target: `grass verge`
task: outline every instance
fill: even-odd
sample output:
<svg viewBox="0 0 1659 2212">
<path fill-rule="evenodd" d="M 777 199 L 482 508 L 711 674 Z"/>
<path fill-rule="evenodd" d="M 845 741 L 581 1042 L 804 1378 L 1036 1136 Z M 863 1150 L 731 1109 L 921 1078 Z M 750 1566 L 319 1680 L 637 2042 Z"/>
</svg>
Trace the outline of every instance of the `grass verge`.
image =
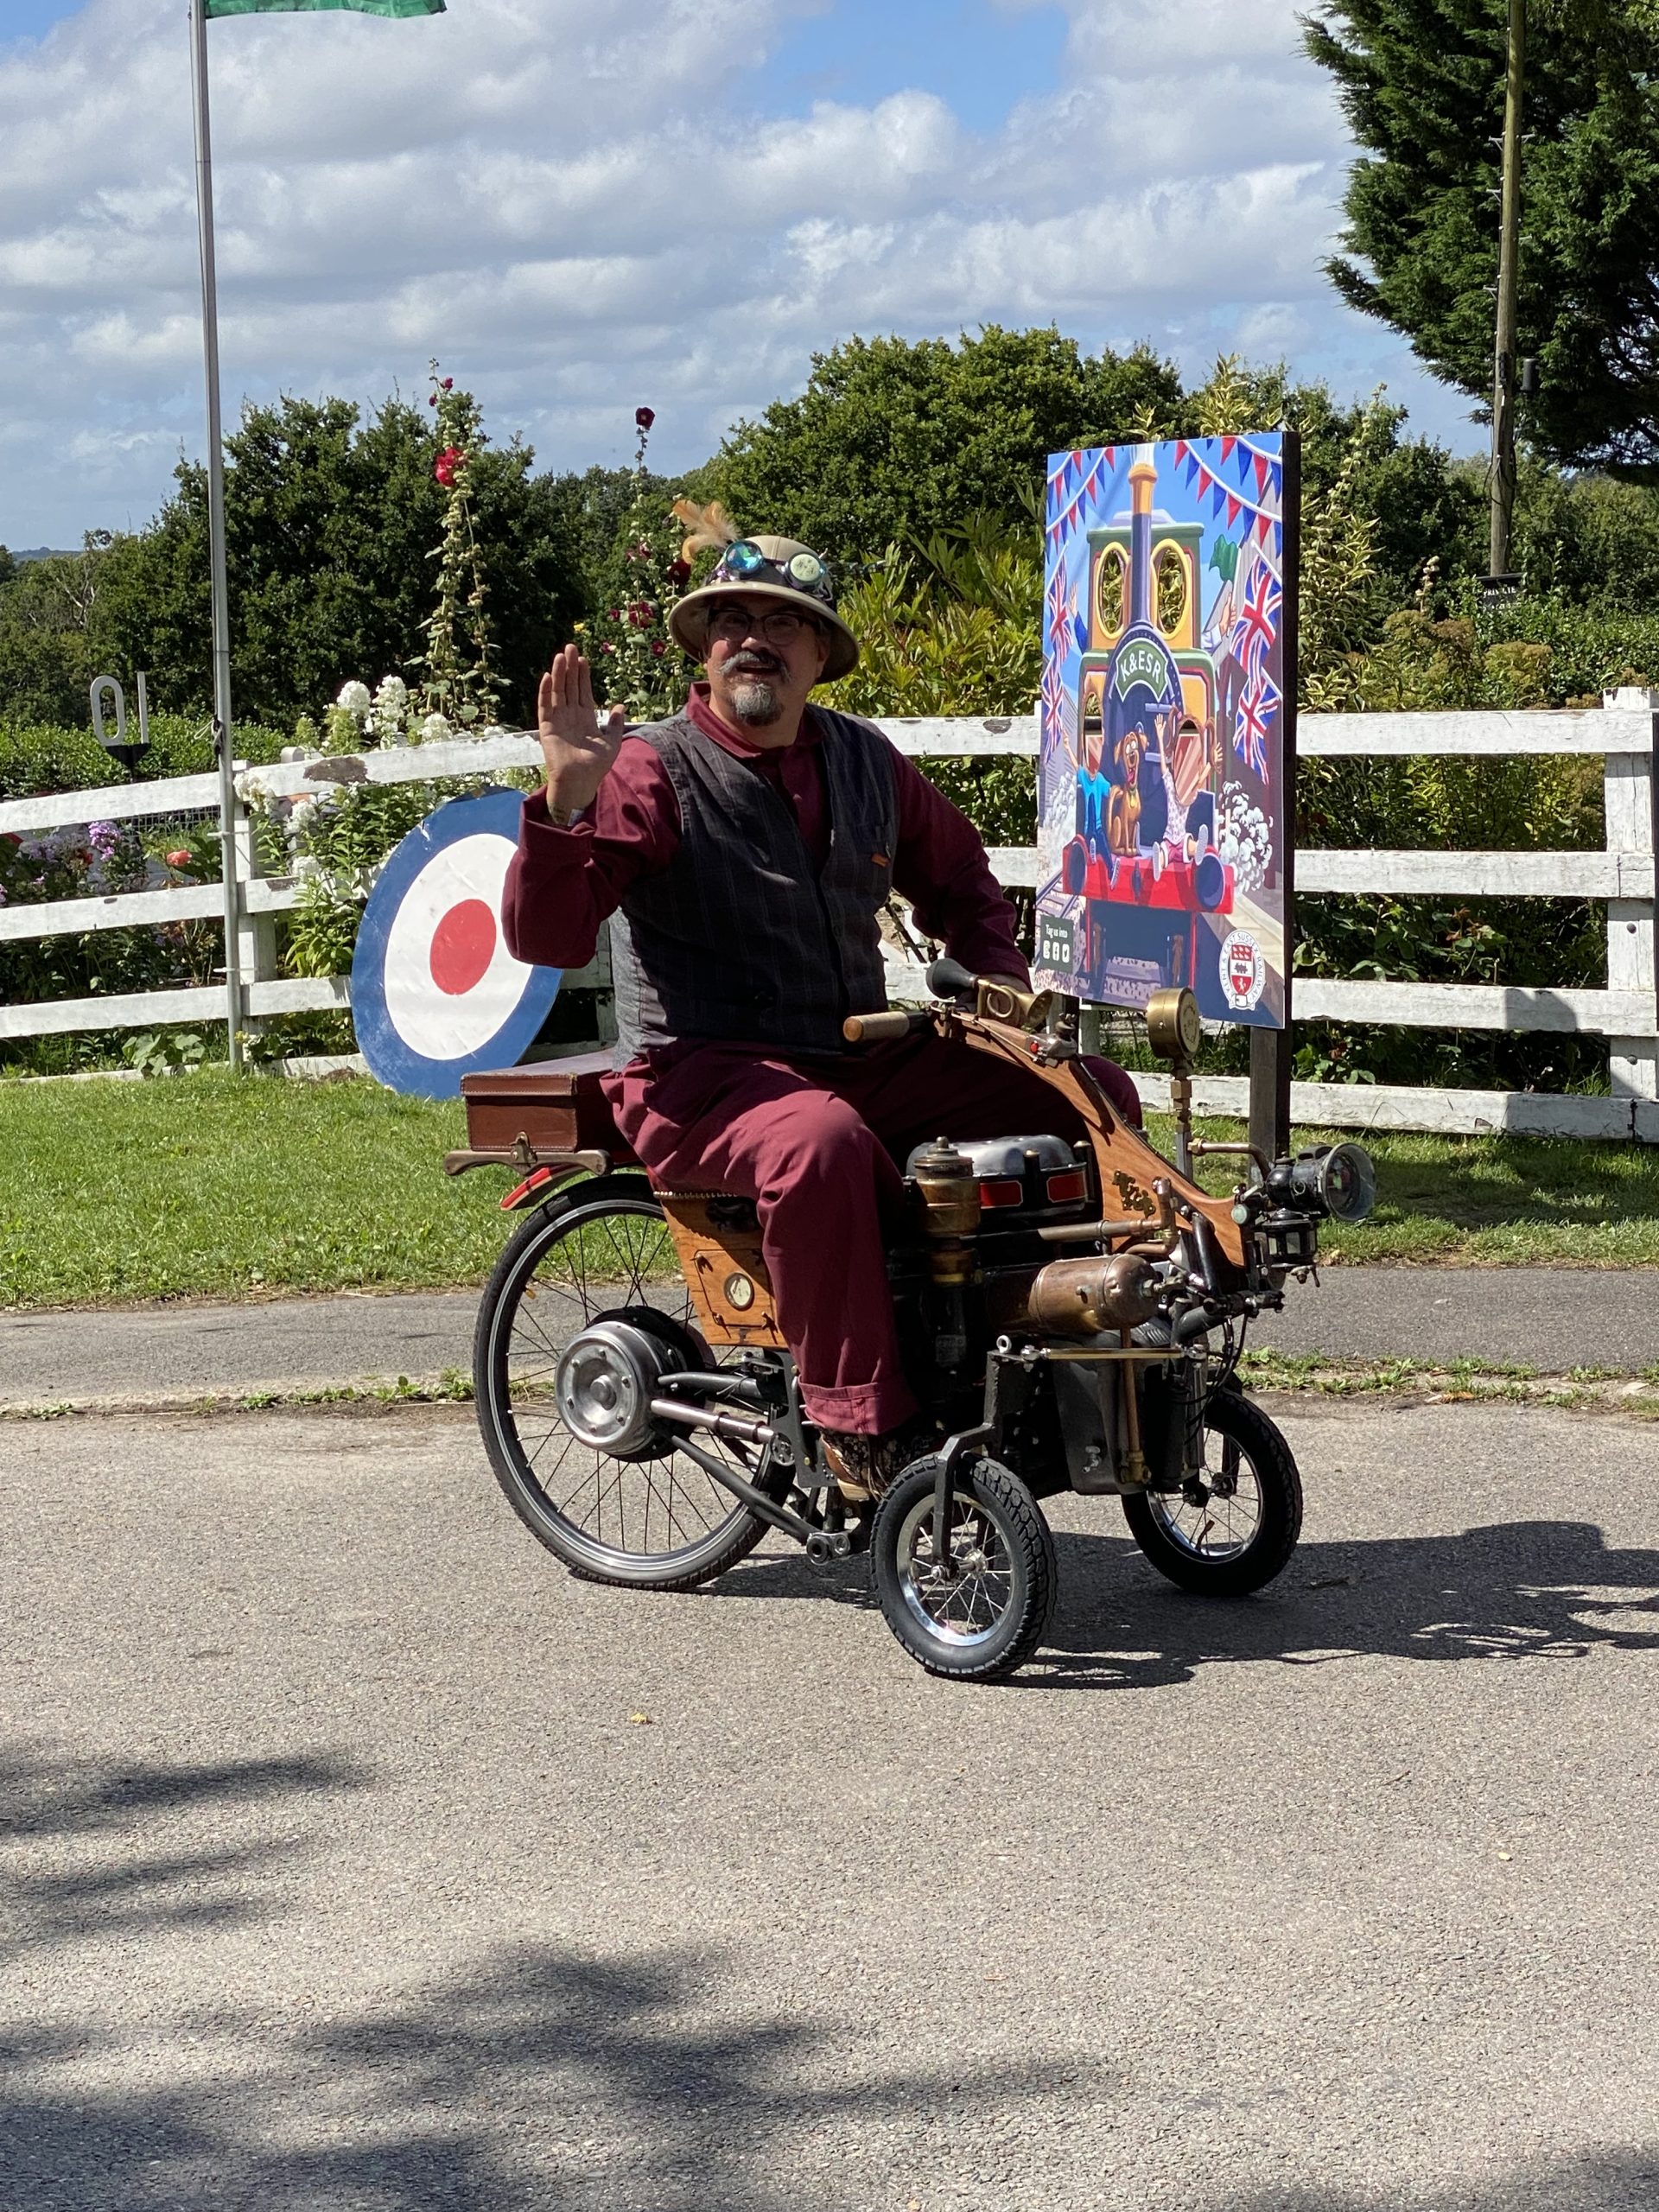
<svg viewBox="0 0 1659 2212">
<path fill-rule="evenodd" d="M 0 1305 L 16 1309 L 117 1303 L 194 1295 L 231 1299 L 336 1290 L 471 1286 L 483 1280 L 508 1232 L 498 1205 L 506 1178 L 486 1170 L 451 1181 L 442 1173 L 442 1154 L 464 1139 L 459 1104 L 396 1096 L 365 1078 L 309 1084 L 211 1071 L 152 1082 L 0 1083 Z M 1337 1260 L 1659 1266 L 1659 1151 L 1500 1138 L 1458 1139 L 1382 1134 L 1372 1144 L 1379 1166 L 1379 1206 L 1370 1224 L 1325 1236 L 1325 1257 Z M 1166 1122 L 1154 1126 L 1154 1141 L 1169 1141 Z"/>
<path fill-rule="evenodd" d="M 1620 1370 L 1578 1368 L 1551 1375 L 1523 1364 L 1461 1358 L 1444 1363 L 1395 1357 L 1380 1359 L 1335 1358 L 1324 1354 L 1294 1355 L 1260 1349 L 1245 1352 L 1240 1363 L 1240 1377 L 1249 1389 L 1346 1398 L 1392 1397 L 1422 1402 L 1504 1402 L 1617 1412 L 1639 1419 L 1659 1420 L 1659 1365 L 1649 1366 L 1635 1378 Z"/>
</svg>

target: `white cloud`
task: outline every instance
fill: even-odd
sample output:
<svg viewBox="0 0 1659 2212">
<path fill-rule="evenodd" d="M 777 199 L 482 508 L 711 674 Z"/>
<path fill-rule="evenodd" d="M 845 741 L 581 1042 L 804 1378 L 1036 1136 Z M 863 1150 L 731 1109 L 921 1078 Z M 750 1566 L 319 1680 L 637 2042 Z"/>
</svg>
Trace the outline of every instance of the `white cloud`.
<svg viewBox="0 0 1659 2212">
<path fill-rule="evenodd" d="M 701 457 L 735 418 L 802 381 L 810 353 L 854 331 L 952 332 L 986 321 L 1055 320 L 1091 343 L 1150 338 L 1194 369 L 1221 345 L 1276 353 L 1363 389 L 1390 368 L 1414 398 L 1426 388 L 1399 344 L 1340 308 L 1320 272 L 1348 151 L 1326 84 L 1299 53 L 1295 0 L 1070 0 L 1065 84 L 979 137 L 925 88 L 787 118 L 760 112 L 752 73 L 793 17 L 823 10 L 821 0 L 475 0 L 439 19 L 391 25 L 346 16 L 231 21 L 211 28 L 226 410 L 243 394 L 418 391 L 430 354 L 479 390 L 495 432 L 524 431 L 550 466 L 626 457 L 637 403 L 658 409 L 657 457 L 669 466 Z M 41 44 L 0 48 L 0 331 L 8 349 L 10 409 L 0 428 L 0 539 L 67 543 L 86 525 L 143 521 L 163 494 L 180 441 L 199 450 L 200 408 L 188 41 L 177 0 L 91 0 Z"/>
</svg>

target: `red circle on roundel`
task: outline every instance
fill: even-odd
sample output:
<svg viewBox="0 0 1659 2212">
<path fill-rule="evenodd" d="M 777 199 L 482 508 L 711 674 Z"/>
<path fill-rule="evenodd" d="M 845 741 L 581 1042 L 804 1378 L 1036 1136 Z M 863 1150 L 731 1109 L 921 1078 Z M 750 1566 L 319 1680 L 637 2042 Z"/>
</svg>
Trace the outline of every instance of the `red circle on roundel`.
<svg viewBox="0 0 1659 2212">
<path fill-rule="evenodd" d="M 433 982 L 443 993 L 458 997 L 473 989 L 484 976 L 494 955 L 498 931 L 496 918 L 489 905 L 481 899 L 471 899 L 458 903 L 441 917 L 433 937 L 429 958 Z"/>
</svg>

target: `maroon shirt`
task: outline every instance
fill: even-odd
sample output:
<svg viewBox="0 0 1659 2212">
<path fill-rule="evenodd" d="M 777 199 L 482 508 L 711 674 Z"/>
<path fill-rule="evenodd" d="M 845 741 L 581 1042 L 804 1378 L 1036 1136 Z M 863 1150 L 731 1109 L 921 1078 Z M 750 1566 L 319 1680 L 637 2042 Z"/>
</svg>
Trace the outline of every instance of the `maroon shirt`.
<svg viewBox="0 0 1659 2212">
<path fill-rule="evenodd" d="M 550 823 L 543 788 L 524 802 L 519 845 L 504 885 L 503 929 L 508 950 L 521 960 L 569 969 L 582 967 L 593 958 L 600 929 L 635 880 L 665 869 L 679 848 L 681 827 L 677 800 L 665 766 L 645 740 L 629 736 L 583 818 L 566 829 Z M 971 971 L 1028 980 L 1027 965 L 1015 938 L 1013 912 L 995 881 L 979 836 L 969 821 L 898 751 L 891 748 L 899 828 L 891 880 L 913 907 L 918 925 Z M 790 803 L 814 862 L 821 867 L 828 853 L 830 826 L 824 775 L 819 753 L 824 727 L 809 706 L 796 741 L 787 748 L 760 749 L 726 726 L 709 705 L 706 683 L 694 686 L 685 710 L 698 730 L 770 781 Z"/>
</svg>

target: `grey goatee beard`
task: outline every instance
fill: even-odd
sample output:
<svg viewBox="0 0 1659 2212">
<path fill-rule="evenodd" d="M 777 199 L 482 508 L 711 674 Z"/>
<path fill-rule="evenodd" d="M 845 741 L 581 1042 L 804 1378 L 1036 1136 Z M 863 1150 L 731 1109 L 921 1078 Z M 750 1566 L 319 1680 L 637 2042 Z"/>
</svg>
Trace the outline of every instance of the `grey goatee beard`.
<svg viewBox="0 0 1659 2212">
<path fill-rule="evenodd" d="M 781 707 L 777 692 L 772 684 L 763 678 L 753 678 L 734 685 L 730 695 L 733 713 L 740 723 L 758 728 L 769 726 L 780 719 Z"/>
<path fill-rule="evenodd" d="M 771 677 L 777 671 L 777 664 L 771 656 L 756 652 L 734 656 L 728 668 L 732 682 L 730 698 L 732 711 L 740 723 L 748 727 L 765 728 L 781 719 L 782 702 Z"/>
</svg>

